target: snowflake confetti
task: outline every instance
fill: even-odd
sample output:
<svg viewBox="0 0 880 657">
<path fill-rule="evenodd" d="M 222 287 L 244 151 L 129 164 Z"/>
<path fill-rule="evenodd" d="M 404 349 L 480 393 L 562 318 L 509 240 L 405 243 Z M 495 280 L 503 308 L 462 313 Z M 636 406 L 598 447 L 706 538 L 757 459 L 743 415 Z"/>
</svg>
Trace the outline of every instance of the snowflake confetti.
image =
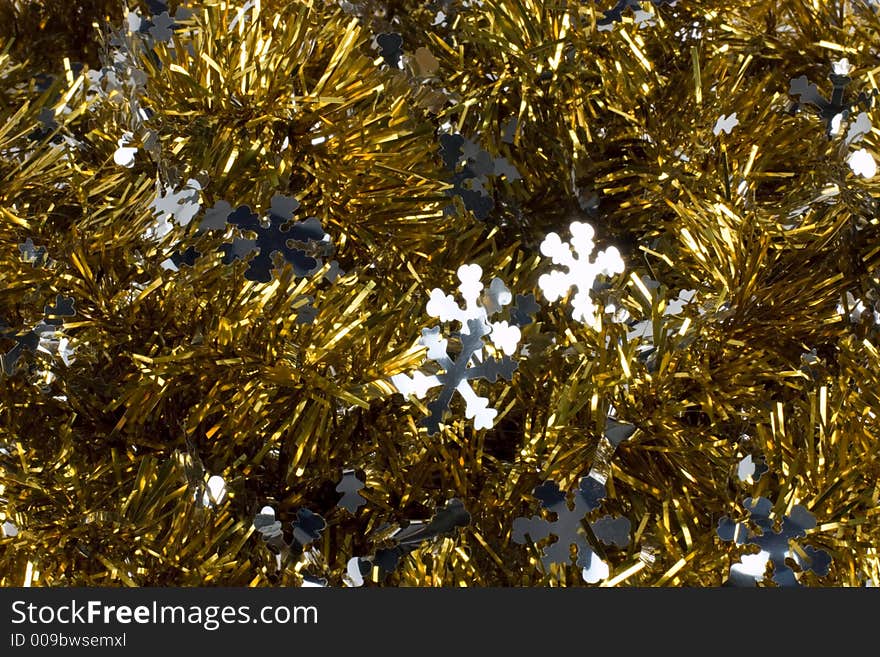
<svg viewBox="0 0 880 657">
<path fill-rule="evenodd" d="M 194 179 L 189 179 L 180 191 L 175 192 L 172 188 L 165 188 L 164 192 L 158 193 L 151 205 L 154 215 L 161 219 L 168 220 L 173 219 L 178 226 L 187 226 L 201 209 L 200 202 L 201 183 Z"/>
<path fill-rule="evenodd" d="M 747 455 L 737 464 L 737 477 L 741 482 L 754 483 L 758 481 L 764 473 L 768 472 L 768 467 L 763 456 L 754 457 Z"/>
<path fill-rule="evenodd" d="M 35 247 L 34 243 L 31 238 L 27 238 L 24 243 L 19 245 L 19 250 L 23 261 L 31 264 L 35 267 L 39 267 L 45 265 L 47 251 L 45 247 Z"/>
<path fill-rule="evenodd" d="M 299 325 L 312 324 L 317 316 L 319 310 L 313 306 L 314 297 L 310 296 L 301 296 L 294 300 L 293 307 L 295 314 L 295 323 Z"/>
<path fill-rule="evenodd" d="M 385 62 L 390 68 L 401 68 L 401 58 L 403 54 L 403 40 L 400 34 L 393 33 L 381 33 L 376 38 L 376 43 Z"/>
<path fill-rule="evenodd" d="M 801 76 L 790 81 L 789 94 L 798 97 L 800 105 L 808 104 L 813 106 L 826 126 L 826 134 L 830 137 L 838 134 L 843 120 L 847 117 L 851 109 L 852 105 L 844 100 L 847 86 L 852 80 L 847 76 L 850 69 L 848 60 L 844 59 L 832 65 L 832 72 L 829 76 L 833 86 L 831 97 L 827 99 L 820 93 L 818 87 L 805 76 Z"/>
<path fill-rule="evenodd" d="M 636 432 L 637 427 L 630 423 L 621 421 L 613 417 L 607 417 L 604 432 L 604 436 L 611 444 L 615 448 L 628 439 Z"/>
<path fill-rule="evenodd" d="M 311 275 L 323 266 L 320 257 L 332 250 L 329 236 L 324 232 L 318 219 L 313 216 L 301 221 L 294 221 L 294 213 L 299 209 L 299 203 L 295 198 L 277 194 L 272 197 L 267 219 L 263 221 L 248 205 L 242 205 L 233 211 L 226 201 L 219 201 L 207 211 L 199 225 L 199 232 L 222 229 L 231 224 L 242 232 L 256 235 L 255 239 L 235 235 L 232 242 L 222 244 L 220 248 L 224 255 L 223 262 L 227 264 L 250 257 L 245 275 L 248 280 L 265 283 L 271 282 L 275 254 L 279 254 L 284 261 L 292 265 L 296 276 L 301 277 Z M 338 265 L 334 267 L 331 262 L 331 272 L 334 277 L 339 274 Z"/>
<path fill-rule="evenodd" d="M 202 254 L 192 246 L 190 246 L 182 251 L 179 249 L 174 252 L 170 258 L 162 263 L 162 267 L 176 271 L 182 266 L 193 267 L 196 261 Z"/>
<path fill-rule="evenodd" d="M 213 207 L 207 210 L 199 225 L 199 233 L 211 230 L 225 230 L 227 226 L 227 219 L 234 209 L 226 200 L 218 200 Z"/>
<path fill-rule="evenodd" d="M 276 555 L 276 564 L 279 570 L 293 557 L 294 553 L 300 553 L 312 543 L 320 539 L 321 535 L 327 524 L 323 517 L 304 507 L 297 511 L 296 519 L 291 523 L 292 539 L 289 543 L 285 538 L 282 524 L 276 517 L 274 509 L 269 506 L 264 506 L 254 518 L 253 525 L 264 541 Z"/>
<path fill-rule="evenodd" d="M 76 316 L 74 297 L 65 297 L 59 294 L 53 304 L 44 306 L 44 319 L 30 330 L 18 332 L 8 326 L 0 318 L 0 338 L 11 340 L 16 343 L 5 352 L 0 352 L 0 370 L 7 376 L 13 376 L 19 360 L 25 351 L 32 353 L 40 352 L 52 356 L 57 353 L 67 367 L 72 361 L 73 350 L 69 344 L 69 340 L 60 333 L 65 318 Z M 48 383 L 55 377 L 50 371 L 44 370 L 40 373 Z"/>
<path fill-rule="evenodd" d="M 172 36 L 172 28 L 175 24 L 174 20 L 170 17 L 167 11 L 153 17 L 152 24 L 148 29 L 150 35 L 158 41 L 168 42 Z"/>
<path fill-rule="evenodd" d="M 511 324 L 521 327 L 527 326 L 533 322 L 533 315 L 542 309 L 538 303 L 537 303 L 533 294 L 523 295 L 517 294 L 514 303 L 511 307 L 510 312 L 510 320 Z"/>
<path fill-rule="evenodd" d="M 759 547 L 760 553 L 743 555 L 742 560 L 730 568 L 730 583 L 736 586 L 753 586 L 764 579 L 767 564 L 773 564 L 773 580 L 778 586 L 789 587 L 800 585 L 795 573 L 785 560 L 792 559 L 803 571 L 810 570 L 821 576 L 827 575 L 831 560 L 826 552 L 811 547 L 792 549 L 793 540 L 806 536 L 806 531 L 817 526 L 816 519 L 804 506 L 796 505 L 782 520 L 778 528 L 771 516 L 772 504 L 767 498 L 761 497 L 754 499 L 750 497 L 744 500 L 743 506 L 750 514 L 751 524 L 757 527 L 758 531 L 753 531 L 747 523 L 736 523 L 726 516 L 718 522 L 717 533 L 721 540 L 742 545 L 746 544 Z"/>
<path fill-rule="evenodd" d="M 358 492 L 365 487 L 364 482 L 357 478 L 355 470 L 351 469 L 347 469 L 343 471 L 343 478 L 335 488 L 336 492 L 343 493 L 342 497 L 337 504 L 337 507 L 346 509 L 350 514 L 355 514 L 360 507 L 366 504 L 366 500 Z"/>
<path fill-rule="evenodd" d="M 716 137 L 722 132 L 729 135 L 732 131 L 739 123 L 736 112 L 735 112 L 728 116 L 722 114 L 717 120 L 713 129 L 713 133 Z"/>
<path fill-rule="evenodd" d="M 207 482 L 202 497 L 202 505 L 206 507 L 213 507 L 222 503 L 225 499 L 227 495 L 226 483 L 222 476 L 218 475 L 212 475 Z"/>
<path fill-rule="evenodd" d="M 877 164 L 870 152 L 863 148 L 850 154 L 847 159 L 847 162 L 854 174 L 861 176 L 868 179 L 873 178 L 877 172 Z"/>
<path fill-rule="evenodd" d="M 297 513 L 297 518 L 292 522 L 293 532 L 293 540 L 300 545 L 304 547 L 319 539 L 322 531 L 326 528 L 326 522 L 321 516 L 312 512 L 306 508 L 300 508 Z"/>
<path fill-rule="evenodd" d="M 858 141 L 864 136 L 870 133 L 872 128 L 872 124 L 866 112 L 860 112 L 857 116 L 855 120 L 850 123 L 845 142 L 847 146 Z"/>
<path fill-rule="evenodd" d="M 135 156 L 137 152 L 137 147 L 127 146 L 133 138 L 133 133 L 127 132 L 117 142 L 118 147 L 114 153 L 113 160 L 118 165 L 127 168 L 133 168 L 135 161 Z"/>
<path fill-rule="evenodd" d="M 511 303 L 512 295 L 499 277 L 494 279 L 483 295 L 482 270 L 477 264 L 461 265 L 457 273 L 460 282 L 459 290 L 465 302 L 465 307 L 459 306 L 454 297 L 437 288 L 432 291 L 426 308 L 429 315 L 440 319 L 442 323 L 459 322 L 461 349 L 455 361 L 449 353 L 449 342 L 440 334 L 440 326 L 423 330 L 419 343 L 428 348 L 427 357 L 441 366 L 444 373 L 428 376 L 417 370 L 411 377 L 400 373 L 392 377 L 392 384 L 405 396 L 413 394 L 422 399 L 433 387 L 442 386 L 439 396 L 427 405 L 431 415 L 422 422 L 431 436 L 439 432 L 441 421 L 456 391 L 466 402 L 465 417 L 474 420 L 475 429 L 487 429 L 493 426 L 497 411 L 489 407 L 487 399 L 476 394 L 470 382 L 477 379 L 484 379 L 494 383 L 500 377 L 510 380 L 518 365 L 509 358 L 515 353 L 521 336 L 519 328 L 504 321 L 490 322 L 488 318 Z M 488 338 L 494 349 L 505 354 L 498 360 L 493 356 L 484 358 L 484 338 Z"/>
<path fill-rule="evenodd" d="M 0 353 L 0 366 L 2 366 L 2 372 L 7 376 L 12 376 L 19 360 L 24 351 L 28 351 L 32 353 L 36 350 L 39 344 L 40 336 L 36 330 L 32 330 L 19 334 L 5 326 L 0 326 L 0 338 L 12 339 L 16 343 L 5 352 Z"/>
<path fill-rule="evenodd" d="M 684 289 L 686 290 L 681 290 L 676 298 L 668 302 L 664 311 L 664 315 L 675 315 L 680 314 L 685 306 L 692 303 L 696 294 L 696 290 L 690 289 Z"/>
<path fill-rule="evenodd" d="M 859 323 L 863 321 L 863 316 L 873 321 L 874 324 L 880 325 L 880 314 L 870 303 L 866 305 L 863 299 L 857 298 L 850 291 L 846 291 L 845 296 L 845 304 L 842 302 L 837 305 L 836 312 L 842 316 L 848 316 L 849 321 L 853 323 Z"/>
<path fill-rule="evenodd" d="M 573 319 L 589 325 L 597 330 L 602 326 L 594 303 L 589 293 L 599 275 L 610 276 L 624 272 L 624 264 L 618 249 L 613 246 L 597 253 L 593 263 L 589 259 L 595 247 L 593 227 L 589 224 L 574 221 L 570 226 L 571 243 L 565 242 L 554 232 L 548 233 L 540 247 L 541 253 L 551 259 L 552 263 L 565 267 L 568 271 L 554 270 L 539 277 L 538 284 L 548 301 L 555 301 L 567 295 L 573 287 L 577 290 L 571 301 Z"/>
<path fill-rule="evenodd" d="M 43 108 L 38 115 L 38 121 L 42 124 L 28 135 L 28 139 L 34 141 L 38 141 L 47 137 L 58 129 L 59 125 L 55 119 L 55 112 L 50 108 Z M 58 136 L 52 141 L 61 141 Z"/>
<path fill-rule="evenodd" d="M 569 506 L 567 496 L 554 481 L 547 481 L 534 489 L 533 496 L 541 501 L 541 507 L 556 515 L 556 519 L 551 521 L 539 516 L 517 518 L 513 525 L 512 540 L 518 544 L 535 543 L 554 535 L 558 539 L 544 547 L 542 553 L 542 563 L 546 572 L 552 564 L 571 565 L 571 546 L 575 546 L 577 554 L 576 564 L 581 569 L 583 579 L 589 583 L 596 583 L 607 578 L 609 574 L 609 567 L 597 554 L 589 543 L 582 526 L 586 516 L 599 507 L 606 494 L 605 486 L 596 475 L 592 474 L 582 478 L 573 494 L 573 507 Z M 593 533 L 600 542 L 624 547 L 628 544 L 631 525 L 627 518 L 607 516 L 589 524 Z"/>
<path fill-rule="evenodd" d="M 623 14 L 627 9 L 631 9 L 634 13 L 636 21 L 640 24 L 646 22 L 647 18 L 641 6 L 642 0 L 617 0 L 616 4 L 613 8 L 603 11 L 604 16 L 596 22 L 599 31 L 608 31 L 613 29 L 615 23 L 623 22 Z M 677 0 L 651 0 L 654 6 L 658 7 L 664 5 L 674 6 Z"/>
<path fill-rule="evenodd" d="M 460 198 L 466 210 L 471 211 L 478 220 L 486 220 L 494 206 L 494 202 L 486 187 L 491 178 L 503 178 L 510 182 L 521 180 L 521 174 L 505 157 L 494 157 L 474 142 L 456 133 L 447 133 L 440 136 L 440 154 L 445 166 L 452 174 L 451 183 L 453 188 L 446 193 L 450 196 Z M 445 212 L 452 212 L 454 208 L 448 207 Z"/>
</svg>

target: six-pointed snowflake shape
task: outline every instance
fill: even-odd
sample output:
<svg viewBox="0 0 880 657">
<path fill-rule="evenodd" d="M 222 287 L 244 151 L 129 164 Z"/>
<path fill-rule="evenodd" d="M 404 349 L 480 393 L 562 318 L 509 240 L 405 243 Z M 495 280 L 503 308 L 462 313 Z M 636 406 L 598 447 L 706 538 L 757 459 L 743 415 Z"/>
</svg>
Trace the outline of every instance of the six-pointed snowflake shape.
<svg viewBox="0 0 880 657">
<path fill-rule="evenodd" d="M 482 270 L 477 264 L 462 265 L 458 270 L 459 290 L 465 302 L 464 308 L 460 307 L 452 295 L 447 295 L 437 287 L 432 291 L 426 308 L 428 314 L 445 322 L 458 322 L 461 326 L 459 334 L 461 348 L 455 360 L 449 355 L 448 342 L 440 333 L 440 327 L 423 330 L 420 343 L 428 348 L 427 357 L 440 365 L 443 370 L 442 374 L 426 375 L 417 370 L 412 376 L 399 374 L 392 377 L 392 384 L 405 396 L 413 394 L 422 399 L 432 387 L 443 386 L 439 396 L 428 404 L 431 415 L 422 422 L 431 436 L 437 433 L 445 411 L 457 390 L 466 403 L 465 417 L 474 420 L 475 429 L 487 429 L 493 426 L 497 411 L 488 407 L 488 400 L 477 395 L 471 386 L 471 380 L 484 379 L 494 383 L 500 375 L 510 381 L 517 366 L 509 357 L 515 353 L 520 337 L 519 328 L 504 321 L 490 322 L 488 318 L 512 302 L 512 295 L 500 279 L 494 278 L 487 291 L 483 295 Z M 483 358 L 484 337 L 488 337 L 496 350 L 504 353 L 499 361 L 493 357 Z"/>
<path fill-rule="evenodd" d="M 551 232 L 545 238 L 540 247 L 541 253 L 550 258 L 554 264 L 566 267 L 568 271 L 554 270 L 539 277 L 538 284 L 547 299 L 552 302 L 565 296 L 573 286 L 577 291 L 571 300 L 572 319 L 588 324 L 598 330 L 600 326 L 600 317 L 589 293 L 599 273 L 608 276 L 624 272 L 624 264 L 620 254 L 616 247 L 612 246 L 596 254 L 595 261 L 591 262 L 589 258 L 595 248 L 593 227 L 587 223 L 574 222 L 570 224 L 571 243 L 563 242 L 557 233 Z"/>
<path fill-rule="evenodd" d="M 573 495 L 574 501 L 573 509 L 569 506 L 566 493 L 562 492 L 554 481 L 548 481 L 534 489 L 533 496 L 541 501 L 541 507 L 556 514 L 556 520 L 550 521 L 540 516 L 528 518 L 521 517 L 514 520 L 512 539 L 517 544 L 534 543 L 547 538 L 552 534 L 559 540 L 544 547 L 542 560 L 545 570 L 555 563 L 567 566 L 571 564 L 571 545 L 576 546 L 577 564 L 582 570 L 582 578 L 589 583 L 596 583 L 608 577 L 609 569 L 606 563 L 598 556 L 589 543 L 583 527 L 586 515 L 599 507 L 606 494 L 605 485 L 592 474 L 581 479 Z M 628 544 L 631 526 L 628 518 L 607 516 L 589 524 L 593 534 L 604 543 L 624 547 Z"/>
<path fill-rule="evenodd" d="M 287 227 L 292 222 L 294 213 L 300 206 L 296 199 L 277 194 L 271 199 L 271 206 L 266 224 L 246 206 L 241 206 L 226 217 L 226 221 L 242 230 L 257 234 L 255 239 L 234 238 L 234 242 L 221 245 L 225 255 L 224 263 L 228 264 L 255 251 L 256 255 L 250 259 L 245 275 L 248 280 L 267 283 L 272 279 L 273 256 L 276 252 L 281 254 L 284 260 L 292 265 L 296 276 L 308 276 L 323 265 L 319 259 L 309 255 L 306 251 L 329 240 L 317 218 L 311 217 Z M 207 218 L 208 228 L 213 228 L 217 217 L 216 209 L 222 207 L 219 203 Z M 206 221 L 199 227 L 205 229 Z"/>
<path fill-rule="evenodd" d="M 721 540 L 734 542 L 738 545 L 748 544 L 760 547 L 760 553 L 745 555 L 730 570 L 730 583 L 736 586 L 753 586 L 764 578 L 767 562 L 772 563 L 774 572 L 773 580 L 778 586 L 788 587 L 800 585 L 794 572 L 786 562 L 787 557 L 794 560 L 803 571 L 811 570 L 821 576 L 827 575 L 831 559 L 825 551 L 810 547 L 794 550 L 791 545 L 792 540 L 806 536 L 806 530 L 816 527 L 816 518 L 804 507 L 798 504 L 783 518 L 777 530 L 770 515 L 773 505 L 767 498 L 761 497 L 754 499 L 750 497 L 744 500 L 743 507 L 750 512 L 750 520 L 760 531 L 754 532 L 746 523 L 738 523 L 725 516 L 718 522 L 717 533 Z"/>
</svg>

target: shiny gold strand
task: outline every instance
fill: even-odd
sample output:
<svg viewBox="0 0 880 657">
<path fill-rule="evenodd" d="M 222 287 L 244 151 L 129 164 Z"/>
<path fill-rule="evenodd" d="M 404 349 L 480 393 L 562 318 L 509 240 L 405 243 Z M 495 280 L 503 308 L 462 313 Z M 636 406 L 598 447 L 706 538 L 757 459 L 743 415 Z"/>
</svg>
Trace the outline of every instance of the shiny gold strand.
<svg viewBox="0 0 880 657">
<path fill-rule="evenodd" d="M 604 476 L 609 495 L 598 514 L 625 515 L 633 525 L 628 547 L 604 549 L 611 573 L 604 586 L 716 586 L 747 550 L 718 539 L 718 519 L 745 520 L 744 497 L 768 497 L 777 519 L 801 503 L 817 517 L 806 541 L 833 557 L 828 576 L 801 573 L 802 584 L 854 586 L 878 580 L 880 337 L 868 311 L 852 323 L 846 293 L 878 303 L 878 181 L 852 175 L 840 137 L 828 139 L 823 121 L 805 108 L 791 112 L 790 80 L 805 74 L 827 98 L 832 62 L 849 58 L 852 96 L 877 90 L 874 56 L 880 20 L 857 2 L 680 0 L 675 7 L 646 5 L 654 18 L 639 27 L 630 12 L 608 32 L 596 27 L 609 3 L 521 0 L 451 3 L 445 23 L 424 2 L 350 3 L 264 0 L 247 12 L 236 2 L 192 2 L 193 16 L 153 53 L 133 45 L 130 64 L 146 74 L 139 98 L 161 148 L 154 157 L 138 131 L 136 164 L 129 170 L 113 162 L 118 140 L 132 125 L 131 98 L 124 93 L 90 94 L 87 74 L 71 67 L 112 48 L 112 38 L 90 27 L 87 43 L 70 36 L 32 55 L 22 46 L 42 25 L 63 35 L 65 25 L 28 13 L 0 32 L 0 317 L 16 330 L 34 326 L 57 293 L 74 297 L 77 313 L 65 326 L 77 359 L 37 386 L 43 355 L 27 355 L 21 372 L 0 379 L 0 521 L 15 524 L 17 536 L 0 537 L 0 585 L 297 585 L 309 574 L 341 586 L 348 560 L 388 545 L 388 527 L 426 519 L 449 498 L 461 499 L 472 518 L 469 527 L 419 548 L 380 584 L 430 586 L 583 586 L 575 567 L 542 573 L 540 548 L 511 542 L 513 519 L 538 513 L 532 490 L 548 478 L 567 491 L 592 469 Z M 599 332 L 572 321 L 567 305 L 547 303 L 522 335 L 529 349 L 513 379 L 482 387 L 500 413 L 494 429 L 474 431 L 458 403 L 440 434 L 429 437 L 419 423 L 428 412 L 423 401 L 395 396 L 389 378 L 422 365 L 421 330 L 436 324 L 424 311 L 430 289 L 454 290 L 458 265 L 475 262 L 518 294 L 533 292 L 546 265 L 537 248 L 547 231 L 565 232 L 572 219 L 594 223 L 600 244 L 618 244 L 628 267 L 606 294 L 654 331 L 650 357 L 607 314 Z M 282 268 L 268 285 L 247 281 L 240 263 L 224 266 L 216 250 L 221 238 L 178 227 L 160 241 L 145 239 L 158 186 L 199 178 L 204 210 L 220 199 L 265 211 L 275 192 L 295 196 L 331 237 L 343 274 L 331 285 L 319 274 L 303 279 Z M 450 184 L 438 153 L 437 129 L 446 122 L 492 154 L 508 158 L 523 178 L 486 183 L 496 204 L 488 221 L 445 211 Z M 329 521 L 321 538 L 281 572 L 251 523 L 264 504 L 288 523 L 304 505 Z M 346 466 L 365 472 L 367 504 L 353 516 L 338 507 L 334 486 Z M 395 31 L 403 35 L 404 68 L 388 67 L 371 44 L 375 34 Z M 168 250 L 185 238 L 205 253 L 193 267 L 161 268 Z M 85 25 L 124 24 L 118 3 L 82 3 Z M 602 436 L 610 409 L 638 430 L 613 451 Z M 82 144 L 29 139 L 47 105 L 54 109 L 55 131 Z M 752 483 L 739 480 L 736 466 L 745 455 L 764 456 L 769 471 Z M 201 503 L 208 475 L 222 475 L 228 496 L 215 507 Z M 40 267 L 23 261 L 18 246 L 30 237 L 52 260 Z M 305 295 L 313 297 L 318 315 L 312 324 L 297 324 L 292 307 Z M 664 312 L 682 290 L 696 290 L 696 302 L 675 314 Z M 40 93 L 33 75 L 55 73 L 54 87 Z M 715 134 L 716 121 L 735 112 L 740 124 Z M 858 144 L 877 154 L 876 127 Z M 14 4 L 0 0 L 0 27 Z M 866 112 L 880 126 L 876 104 Z"/>
</svg>

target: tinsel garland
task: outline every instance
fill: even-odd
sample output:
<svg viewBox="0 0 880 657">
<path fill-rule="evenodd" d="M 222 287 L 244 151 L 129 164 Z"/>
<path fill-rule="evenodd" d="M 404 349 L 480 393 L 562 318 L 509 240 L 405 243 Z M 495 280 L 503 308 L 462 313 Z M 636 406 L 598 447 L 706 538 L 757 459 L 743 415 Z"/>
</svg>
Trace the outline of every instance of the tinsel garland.
<svg viewBox="0 0 880 657">
<path fill-rule="evenodd" d="M 880 7 L 871 0 L 468 0 L 402 1 L 220 0 L 58 3 L 0 0 L 0 585 L 7 586 L 721 586 L 860 586 L 880 584 L 880 421 L 880 238 L 877 176 Z"/>
</svg>

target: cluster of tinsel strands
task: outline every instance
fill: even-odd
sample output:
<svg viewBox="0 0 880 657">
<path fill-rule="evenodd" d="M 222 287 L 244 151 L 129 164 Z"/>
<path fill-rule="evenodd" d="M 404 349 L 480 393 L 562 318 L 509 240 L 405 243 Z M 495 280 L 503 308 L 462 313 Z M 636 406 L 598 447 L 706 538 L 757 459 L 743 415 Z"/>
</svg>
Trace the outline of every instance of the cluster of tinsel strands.
<svg viewBox="0 0 880 657">
<path fill-rule="evenodd" d="M 880 584 L 880 448 L 880 234 L 878 206 L 880 6 L 870 0 L 399 0 L 196 0 L 186 3 L 0 1 L 0 586 L 324 585 L 333 586 L 863 586 Z"/>
</svg>

